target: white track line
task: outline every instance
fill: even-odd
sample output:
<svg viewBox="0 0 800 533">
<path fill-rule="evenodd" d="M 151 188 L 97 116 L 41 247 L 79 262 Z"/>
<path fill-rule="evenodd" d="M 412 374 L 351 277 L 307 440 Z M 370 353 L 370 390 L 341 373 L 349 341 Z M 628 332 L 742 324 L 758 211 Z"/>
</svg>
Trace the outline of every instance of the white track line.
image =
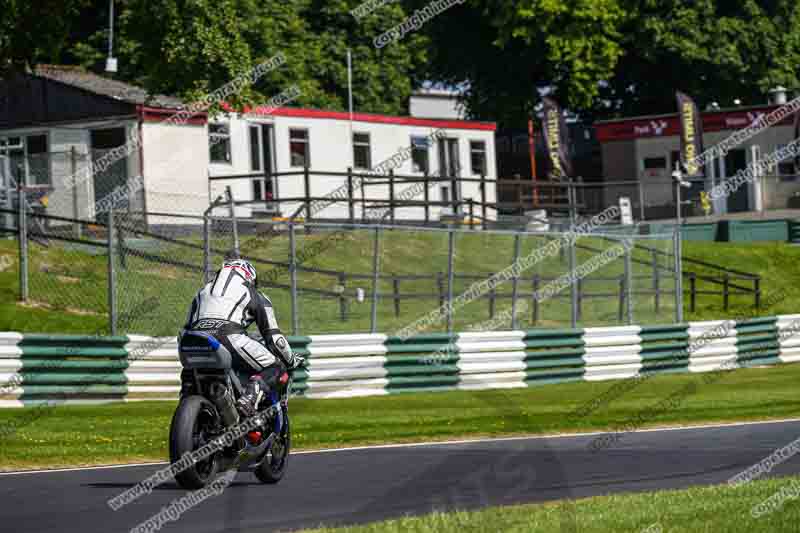
<svg viewBox="0 0 800 533">
<path fill-rule="evenodd" d="M 567 433 L 489 438 L 466 439 L 458 440 L 359 446 L 290 452 L 293 455 L 317 454 L 369 450 L 421 447 L 515 441 L 596 436 L 612 433 L 614 431 L 596 431 L 592 432 Z M 648 433 L 720 428 L 789 423 L 800 422 L 800 418 L 790 418 L 764 421 L 755 421 L 659 427 L 634 430 L 626 433 Z M 82 467 L 0 472 L 0 477 L 4 476 L 82 471 L 164 465 L 169 463 L 165 462 L 139 463 L 112 465 L 103 465 Z"/>
</svg>

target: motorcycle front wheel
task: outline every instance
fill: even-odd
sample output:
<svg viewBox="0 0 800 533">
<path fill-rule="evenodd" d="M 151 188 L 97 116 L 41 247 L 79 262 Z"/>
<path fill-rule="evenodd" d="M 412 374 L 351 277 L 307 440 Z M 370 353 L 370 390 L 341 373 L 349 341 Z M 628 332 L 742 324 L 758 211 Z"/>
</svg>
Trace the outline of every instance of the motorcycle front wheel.
<svg viewBox="0 0 800 533">
<path fill-rule="evenodd" d="M 178 462 L 185 454 L 193 452 L 213 440 L 212 431 L 219 423 L 215 409 L 211 402 L 200 396 L 195 395 L 182 398 L 172 418 L 170 433 L 170 460 L 171 464 Z M 184 489 L 193 490 L 205 487 L 207 483 L 213 480 L 219 468 L 216 452 L 209 457 L 199 460 L 175 474 L 175 481 Z"/>
<path fill-rule="evenodd" d="M 254 470 L 254 474 L 262 483 L 271 484 L 278 483 L 282 478 L 287 468 L 288 460 L 291 444 L 291 434 L 288 413 L 284 412 L 284 423 L 280 433 L 275 438 L 271 446 L 266 455 Z"/>
</svg>

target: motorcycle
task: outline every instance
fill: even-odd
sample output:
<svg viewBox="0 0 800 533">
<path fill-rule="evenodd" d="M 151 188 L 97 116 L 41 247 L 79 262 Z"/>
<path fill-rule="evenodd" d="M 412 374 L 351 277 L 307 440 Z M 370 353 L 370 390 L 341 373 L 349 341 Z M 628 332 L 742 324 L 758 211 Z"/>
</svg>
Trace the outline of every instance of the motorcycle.
<svg viewBox="0 0 800 533">
<path fill-rule="evenodd" d="M 193 330 L 183 332 L 179 342 L 179 355 L 183 370 L 180 402 L 173 416 L 170 428 L 170 463 L 174 465 L 184 457 L 215 441 L 215 450 L 206 457 L 205 453 L 175 474 L 176 481 L 182 488 L 191 490 L 203 488 L 221 472 L 234 469 L 245 471 L 251 468 L 257 479 L 266 484 L 278 483 L 285 474 L 291 445 L 291 428 L 288 413 L 288 400 L 293 374 L 291 370 L 283 371 L 277 381 L 282 387 L 272 386 L 267 397 L 261 400 L 257 414 L 251 419 L 241 421 L 235 402 L 245 391 L 236 371 L 232 367 L 232 355 L 211 333 Z M 245 435 L 231 434 L 231 430 L 245 423 L 253 427 Z"/>
</svg>

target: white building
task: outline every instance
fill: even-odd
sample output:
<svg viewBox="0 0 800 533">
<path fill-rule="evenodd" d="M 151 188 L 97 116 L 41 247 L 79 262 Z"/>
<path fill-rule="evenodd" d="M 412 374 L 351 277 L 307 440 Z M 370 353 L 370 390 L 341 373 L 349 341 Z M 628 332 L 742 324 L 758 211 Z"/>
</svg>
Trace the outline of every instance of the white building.
<svg viewBox="0 0 800 533">
<path fill-rule="evenodd" d="M 310 197 L 319 198 L 327 196 L 337 189 L 346 191 L 348 167 L 355 175 L 368 173 L 397 155 L 395 198 L 415 183 L 403 181 L 402 177 L 418 178 L 441 175 L 478 179 L 483 175 L 487 182 L 496 180 L 494 141 L 495 124 L 459 120 L 388 116 L 355 112 L 351 123 L 349 113 L 283 107 L 265 115 L 255 112 L 218 117 L 209 121 L 209 134 L 216 143 L 211 148 L 210 177 L 221 177 L 266 172 L 275 176 L 269 179 L 250 177 L 232 180 L 212 180 L 210 190 L 213 197 L 222 194 L 226 185 L 230 185 L 237 201 L 264 200 L 264 204 L 239 208 L 240 215 L 248 216 L 259 211 L 275 210 L 269 199 L 303 198 L 305 193 L 304 171 L 308 166 L 310 179 Z M 476 182 L 448 182 L 430 183 L 428 197 L 431 202 L 481 201 L 480 184 Z M 348 218 L 348 202 L 342 201 L 330 205 L 314 214 L 316 218 Z M 364 186 L 364 198 L 387 200 L 390 196 L 384 175 L 373 178 L 384 184 Z M 422 207 L 398 209 L 397 218 L 423 219 Z M 302 202 L 279 203 L 281 215 L 290 216 Z M 486 186 L 486 203 L 495 203 L 495 185 L 491 183 Z M 424 184 L 415 186 L 419 193 L 410 198 L 424 200 Z M 443 208 L 437 206 L 431 209 L 430 216 L 438 218 Z M 355 217 L 362 217 L 362 204 L 358 201 Z M 353 191 L 357 201 L 361 199 L 361 186 Z M 494 210 L 488 213 L 494 219 Z"/>
<path fill-rule="evenodd" d="M 485 202 L 495 203 L 495 124 L 453 119 L 453 95 L 416 93 L 411 108 L 428 117 L 405 117 L 358 113 L 351 118 L 348 113 L 286 107 L 267 111 L 257 108 L 245 114 L 230 113 L 208 118 L 203 112 L 184 121 L 174 121 L 184 104 L 176 98 L 149 95 L 142 89 L 90 73 L 77 67 L 42 66 L 34 73 L 0 81 L 0 193 L 19 182 L 38 187 L 47 198 L 46 212 L 54 215 L 93 221 L 99 204 L 113 192 L 127 186 L 131 191 L 124 209 L 148 213 L 147 224 L 186 224 L 186 220 L 159 216 L 152 213 L 200 215 L 229 184 L 236 202 L 253 202 L 236 209 L 241 217 L 290 216 L 306 197 L 305 173 L 308 168 L 309 196 L 319 199 L 347 187 L 346 172 L 369 173 L 394 156 L 395 197 L 423 201 L 425 188 L 405 181 L 403 177 L 439 176 L 486 179 Z M 483 199 L 479 182 L 448 181 L 441 183 L 431 182 L 427 195 L 429 202 L 448 202 L 466 212 L 465 201 Z M 350 214 L 346 200 L 315 208 L 313 218 L 348 218 Z M 389 200 L 389 185 L 364 185 L 364 199 Z M 423 208 L 397 209 L 398 219 L 423 219 Z M 436 205 L 428 211 L 432 221 L 450 209 Z M 357 203 L 355 217 L 362 218 L 362 203 Z M 353 194 L 359 200 L 363 197 L 360 185 Z M 488 217 L 495 218 L 495 210 L 487 210 Z M 239 179 L 212 179 L 239 175 Z"/>
</svg>

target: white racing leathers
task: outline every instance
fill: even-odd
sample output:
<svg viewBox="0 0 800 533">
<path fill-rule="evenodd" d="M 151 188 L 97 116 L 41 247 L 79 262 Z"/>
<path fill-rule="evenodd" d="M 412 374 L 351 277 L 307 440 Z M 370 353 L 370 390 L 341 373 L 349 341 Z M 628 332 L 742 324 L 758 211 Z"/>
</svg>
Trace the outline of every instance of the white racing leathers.
<svg viewBox="0 0 800 533">
<path fill-rule="evenodd" d="M 294 366 L 294 356 L 288 341 L 279 329 L 271 301 L 261 293 L 234 268 L 223 268 L 217 274 L 213 281 L 204 286 L 193 299 L 184 329 L 202 330 L 215 336 L 232 353 L 234 367 L 239 371 L 251 374 L 263 371 L 276 363 L 276 356 L 287 367 Z M 265 344 L 260 343 L 246 334 L 246 329 L 255 322 Z"/>
</svg>

